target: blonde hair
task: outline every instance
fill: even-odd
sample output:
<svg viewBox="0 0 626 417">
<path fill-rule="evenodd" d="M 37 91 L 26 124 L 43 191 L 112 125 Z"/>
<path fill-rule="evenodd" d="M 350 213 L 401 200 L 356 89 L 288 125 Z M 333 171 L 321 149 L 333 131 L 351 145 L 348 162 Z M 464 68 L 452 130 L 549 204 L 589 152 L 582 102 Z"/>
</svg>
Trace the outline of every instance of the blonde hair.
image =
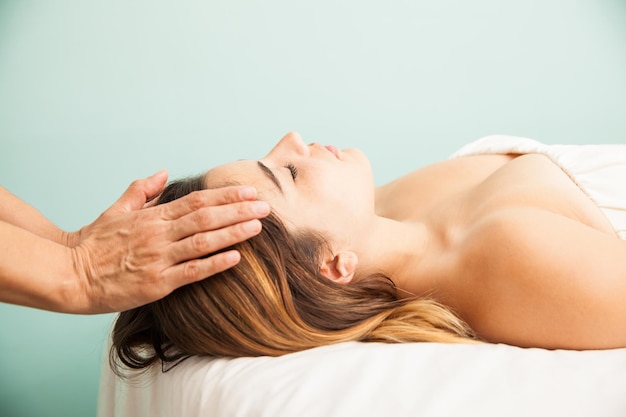
<svg viewBox="0 0 626 417">
<path fill-rule="evenodd" d="M 392 279 L 380 274 L 361 277 L 346 285 L 333 282 L 320 274 L 318 259 L 327 246 L 323 237 L 311 231 L 290 232 L 274 213 L 262 220 L 262 232 L 257 236 L 234 246 L 241 254 L 241 261 L 235 267 L 201 281 L 180 288 L 161 300 L 120 314 L 114 325 L 111 358 L 114 365 L 119 361 L 128 368 L 139 369 L 147 367 L 156 361 L 175 362 L 188 355 L 248 356 L 275 356 L 340 342 L 351 341 L 398 343 L 415 342 L 437 342 L 456 343 L 476 340 L 473 331 L 448 308 L 429 298 L 399 298 Z M 159 203 L 179 197 L 200 184 L 190 187 L 191 179 L 181 185 L 171 184 Z"/>
</svg>

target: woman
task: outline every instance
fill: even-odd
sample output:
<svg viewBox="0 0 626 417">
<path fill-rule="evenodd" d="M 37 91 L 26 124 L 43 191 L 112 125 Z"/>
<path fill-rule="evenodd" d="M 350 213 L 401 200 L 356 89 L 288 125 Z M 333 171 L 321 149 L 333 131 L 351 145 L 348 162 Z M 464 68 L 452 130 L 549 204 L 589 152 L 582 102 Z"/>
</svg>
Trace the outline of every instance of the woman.
<svg viewBox="0 0 626 417">
<path fill-rule="evenodd" d="M 239 265 L 215 277 L 183 287 L 162 300 L 121 314 L 115 324 L 112 354 L 129 368 L 144 368 L 156 360 L 173 361 L 189 355 L 253 356 L 282 354 L 322 345 L 350 340 L 396 342 L 467 342 L 479 340 L 529 347 L 576 349 L 604 349 L 626 346 L 626 241 L 626 187 L 626 145 L 580 146 L 546 146 L 526 138 L 488 137 L 464 147 L 452 159 L 425 167 L 375 189 L 368 160 L 360 151 L 304 143 L 297 133 L 289 133 L 260 161 L 240 161 L 214 168 L 200 177 L 171 184 L 158 201 L 167 202 L 196 190 L 236 184 L 253 184 L 259 191 L 259 198 L 270 203 L 273 213 L 264 220 L 261 234 L 236 246 L 242 259 Z"/>
</svg>

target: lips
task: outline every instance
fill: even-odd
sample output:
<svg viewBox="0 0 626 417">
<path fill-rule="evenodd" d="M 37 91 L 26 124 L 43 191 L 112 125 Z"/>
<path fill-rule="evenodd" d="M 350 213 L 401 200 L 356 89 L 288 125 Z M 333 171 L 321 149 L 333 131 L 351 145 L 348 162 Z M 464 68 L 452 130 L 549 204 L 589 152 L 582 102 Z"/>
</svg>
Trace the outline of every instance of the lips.
<svg viewBox="0 0 626 417">
<path fill-rule="evenodd" d="M 324 147 L 329 151 L 338 159 L 340 159 L 340 150 L 334 146 L 330 145 L 325 145 Z"/>
</svg>

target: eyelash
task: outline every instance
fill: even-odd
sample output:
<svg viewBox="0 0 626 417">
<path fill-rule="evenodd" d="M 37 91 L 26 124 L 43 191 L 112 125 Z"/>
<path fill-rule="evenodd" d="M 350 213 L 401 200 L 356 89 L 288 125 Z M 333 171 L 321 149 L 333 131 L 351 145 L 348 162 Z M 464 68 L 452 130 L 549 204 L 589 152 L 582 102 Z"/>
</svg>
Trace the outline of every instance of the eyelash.
<svg viewBox="0 0 626 417">
<path fill-rule="evenodd" d="M 294 181 L 296 179 L 298 175 L 298 171 L 296 167 L 291 163 L 290 163 L 285 166 L 285 167 L 289 169 L 292 177 Z"/>
</svg>

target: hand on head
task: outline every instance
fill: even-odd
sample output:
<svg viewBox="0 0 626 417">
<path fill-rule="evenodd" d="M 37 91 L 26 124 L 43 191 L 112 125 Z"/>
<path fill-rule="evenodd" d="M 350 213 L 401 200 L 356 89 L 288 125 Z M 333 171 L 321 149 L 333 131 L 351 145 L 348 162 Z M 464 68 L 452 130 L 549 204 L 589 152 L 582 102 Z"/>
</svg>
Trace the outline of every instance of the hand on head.
<svg viewBox="0 0 626 417">
<path fill-rule="evenodd" d="M 126 310 L 162 298 L 180 286 L 203 279 L 231 267 L 239 262 L 240 254 L 232 250 L 203 257 L 258 234 L 262 227 L 258 219 L 268 215 L 270 210 L 268 203 L 256 201 L 256 190 L 250 187 L 240 186 L 198 191 L 166 204 L 152 206 L 151 201 L 163 191 L 168 173 L 162 171 L 151 177 L 133 182 L 121 197 L 95 221 L 71 236 L 69 242 L 72 247 L 74 267 L 80 278 L 77 305 L 71 310 L 82 313 L 100 313 Z"/>
</svg>

